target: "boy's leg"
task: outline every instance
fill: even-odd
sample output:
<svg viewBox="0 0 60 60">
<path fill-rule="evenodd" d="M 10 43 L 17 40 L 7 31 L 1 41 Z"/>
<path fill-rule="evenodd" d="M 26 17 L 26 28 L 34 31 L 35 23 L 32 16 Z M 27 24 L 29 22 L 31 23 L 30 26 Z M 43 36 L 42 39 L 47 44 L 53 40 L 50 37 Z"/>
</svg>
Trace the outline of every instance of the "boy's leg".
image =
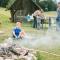
<svg viewBox="0 0 60 60">
<path fill-rule="evenodd" d="M 42 28 L 43 30 L 44 19 L 41 19 Z"/>
<path fill-rule="evenodd" d="M 41 29 L 41 20 L 39 23 L 39 29 Z"/>
<path fill-rule="evenodd" d="M 35 28 L 37 28 L 37 21 L 35 21 Z"/>
<path fill-rule="evenodd" d="M 37 26 L 38 31 L 40 28 L 40 23 L 38 21 Z"/>
</svg>

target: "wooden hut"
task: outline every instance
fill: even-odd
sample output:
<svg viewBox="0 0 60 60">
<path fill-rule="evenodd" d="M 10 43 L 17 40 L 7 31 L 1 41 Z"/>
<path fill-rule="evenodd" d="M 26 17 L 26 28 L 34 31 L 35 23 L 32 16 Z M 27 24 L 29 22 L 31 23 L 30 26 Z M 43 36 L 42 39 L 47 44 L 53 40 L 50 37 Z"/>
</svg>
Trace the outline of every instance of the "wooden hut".
<svg viewBox="0 0 60 60">
<path fill-rule="evenodd" d="M 10 11 L 11 12 L 11 16 L 12 20 L 11 18 L 12 22 L 18 21 L 16 20 L 20 20 L 20 16 L 24 16 L 28 14 L 31 14 L 36 10 L 41 8 L 37 5 L 39 4 L 35 4 L 37 3 L 33 0 L 10 0 L 7 6 L 7 7 Z"/>
</svg>

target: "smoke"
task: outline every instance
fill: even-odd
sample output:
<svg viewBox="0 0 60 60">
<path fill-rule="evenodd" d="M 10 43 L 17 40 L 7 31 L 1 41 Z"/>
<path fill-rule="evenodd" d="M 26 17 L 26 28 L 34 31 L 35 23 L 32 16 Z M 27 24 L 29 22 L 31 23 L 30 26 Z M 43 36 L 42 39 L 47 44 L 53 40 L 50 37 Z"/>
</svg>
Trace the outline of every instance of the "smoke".
<svg viewBox="0 0 60 60">
<path fill-rule="evenodd" d="M 58 47 L 60 47 L 60 32 L 58 32 L 54 30 L 48 30 L 45 34 L 41 36 L 38 34 L 30 34 L 30 33 L 25 36 L 25 38 L 17 40 L 14 40 L 11 38 L 6 39 L 4 42 L 5 45 L 3 46 L 8 46 L 13 44 L 17 44 L 17 46 L 21 46 L 31 48 L 41 48 L 41 47 L 50 49 Z"/>
<path fill-rule="evenodd" d="M 60 32 L 59 32 L 52 30 L 48 30 L 44 35 L 40 36 L 35 34 L 36 35 L 30 36 L 27 40 L 27 38 L 22 40 L 20 43 L 21 46 L 26 46 L 32 48 L 40 48 L 41 47 L 53 49 L 52 48 L 60 47 Z"/>
</svg>

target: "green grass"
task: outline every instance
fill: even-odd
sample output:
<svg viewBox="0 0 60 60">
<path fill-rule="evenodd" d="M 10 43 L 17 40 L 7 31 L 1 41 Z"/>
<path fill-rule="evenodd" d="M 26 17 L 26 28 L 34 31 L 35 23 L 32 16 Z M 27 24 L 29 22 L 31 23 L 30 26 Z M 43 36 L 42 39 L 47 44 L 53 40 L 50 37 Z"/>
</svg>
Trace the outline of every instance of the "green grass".
<svg viewBox="0 0 60 60">
<path fill-rule="evenodd" d="M 11 35 L 12 28 L 16 25 L 14 23 L 11 23 L 9 19 L 10 18 L 10 14 L 9 11 L 5 11 L 5 8 L 0 8 L 0 22 L 1 22 L 1 25 L 0 25 L 0 31 L 4 31 L 4 34 L 0 34 L 0 43 L 2 42 Z M 54 49 L 51 49 L 51 50 L 46 50 L 44 48 L 41 48 L 39 49 L 40 51 L 39 52 L 37 52 L 37 58 L 38 58 L 38 60 L 60 60 L 60 56 L 57 56 L 50 54 L 51 53 L 57 54 L 60 55 L 60 47 L 58 47 Z M 46 31 L 43 31 L 41 30 L 41 32 L 39 33 L 37 29 L 32 28 L 32 25 L 31 25 L 27 23 L 27 24 L 23 23 L 23 27 L 22 27 L 26 32 L 28 32 L 32 34 L 35 33 L 36 34 L 36 33 L 41 35 L 44 34 Z M 45 14 L 50 16 L 56 16 L 56 12 L 47 12 Z M 41 52 L 41 50 L 48 51 L 49 53 Z M 28 25 L 27 24 L 28 24 Z"/>
<path fill-rule="evenodd" d="M 48 53 L 43 52 L 39 52 L 38 50 L 37 55 L 38 60 L 60 60 L 60 56 L 53 55 Z"/>
</svg>

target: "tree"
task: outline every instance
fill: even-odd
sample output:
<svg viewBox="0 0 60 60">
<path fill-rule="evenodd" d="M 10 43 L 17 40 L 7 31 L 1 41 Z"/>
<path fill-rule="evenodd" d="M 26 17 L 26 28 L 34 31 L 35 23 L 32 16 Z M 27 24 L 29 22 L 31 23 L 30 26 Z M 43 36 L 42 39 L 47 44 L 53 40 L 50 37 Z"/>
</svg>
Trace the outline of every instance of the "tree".
<svg viewBox="0 0 60 60">
<path fill-rule="evenodd" d="M 57 6 L 57 5 L 54 1 L 50 0 L 43 0 L 45 1 L 41 1 L 37 4 L 39 4 L 39 7 L 40 5 L 45 12 L 47 8 L 49 12 L 50 11 L 55 11 Z"/>
<path fill-rule="evenodd" d="M 6 5 L 7 5 L 9 0 L 0 0 L 0 6 L 2 7 L 6 7 Z"/>
</svg>

